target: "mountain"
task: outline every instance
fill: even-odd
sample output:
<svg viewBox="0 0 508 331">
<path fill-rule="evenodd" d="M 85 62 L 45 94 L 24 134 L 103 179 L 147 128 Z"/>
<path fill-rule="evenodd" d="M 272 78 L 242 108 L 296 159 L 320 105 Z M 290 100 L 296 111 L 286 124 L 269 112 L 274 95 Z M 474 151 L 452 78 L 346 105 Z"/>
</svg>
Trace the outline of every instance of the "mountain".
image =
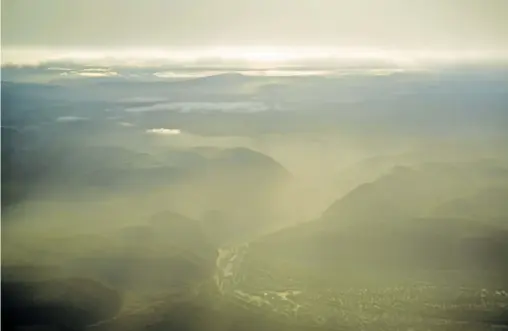
<svg viewBox="0 0 508 331">
<path fill-rule="evenodd" d="M 122 298 L 118 292 L 92 280 L 71 278 L 73 279 L 56 279 L 44 281 L 20 282 L 2 281 L 2 327 L 9 330 L 32 329 L 80 330 L 99 322 L 113 318 L 120 311 L 122 304 Z"/>
<path fill-rule="evenodd" d="M 485 221 L 498 219 L 500 221 L 504 219 L 505 221 L 505 225 L 508 225 L 508 207 L 506 203 L 508 200 L 508 189 L 503 187 L 501 188 L 493 188 L 481 190 L 475 194 L 446 202 L 438 206 L 434 211 L 435 215 L 459 217 L 466 217 L 485 220 Z"/>
<path fill-rule="evenodd" d="M 150 95 L 157 91 L 162 95 L 175 93 L 175 92 L 187 94 L 190 92 L 196 92 L 208 94 L 218 93 L 229 94 L 241 88 L 245 84 L 257 78 L 247 76 L 237 73 L 225 73 L 215 75 L 186 79 L 159 81 L 150 82 L 135 80 L 127 80 L 119 81 L 103 80 L 95 82 L 104 89 L 120 92 L 123 88 L 125 91 L 137 88 L 149 92 Z"/>
<path fill-rule="evenodd" d="M 388 173 L 371 182 L 360 185 L 328 208 L 323 214 L 323 218 L 340 222 L 370 221 L 404 219 L 411 217 L 418 217 L 427 215 L 434 208 L 447 201 L 473 194 L 479 190 L 508 184 L 508 171 L 497 163 L 481 162 L 433 162 L 410 166 L 396 166 Z"/>
<path fill-rule="evenodd" d="M 475 201 L 480 204 L 481 196 L 489 196 L 488 200 L 495 210 L 493 214 L 501 212 L 503 207 L 497 206 L 504 196 L 504 190 L 497 189 L 483 190 L 486 188 L 506 184 L 506 173 L 494 171 L 492 167 L 473 164 L 431 163 L 414 168 L 404 167 L 394 167 L 391 172 L 370 183 L 361 185 L 330 206 L 319 219 L 279 231 L 253 242 L 250 253 L 256 259 L 269 259 L 336 272 L 342 269 L 350 270 L 346 274 L 366 275 L 370 271 L 380 273 L 392 270 L 404 271 L 433 270 L 460 270 L 464 269 L 506 271 L 502 262 L 508 255 L 508 223 L 490 222 L 479 214 L 469 214 L 465 213 L 445 216 L 436 216 L 435 211 L 454 204 L 460 197 L 473 195 L 479 191 Z M 471 208 L 477 206 L 470 202 Z"/>
<path fill-rule="evenodd" d="M 4 253 L 2 271 L 7 281 L 24 282 L 45 281 L 57 278 L 69 278 L 79 277 L 98 281 L 118 291 L 127 291 L 140 290 L 145 292 L 158 291 L 163 288 L 169 291 L 180 286 L 192 286 L 210 278 L 215 270 L 215 263 L 217 256 L 217 245 L 207 232 L 207 228 L 201 222 L 170 211 L 161 211 L 153 214 L 145 220 L 139 220 L 137 224 L 120 226 L 94 234 L 53 234 L 49 237 L 23 238 L 9 244 L 9 248 Z M 37 250 L 44 250 L 44 256 L 37 258 Z"/>
<path fill-rule="evenodd" d="M 75 144 L 66 145 L 65 141 L 61 141 L 63 146 L 49 145 L 40 149 L 33 146 L 4 158 L 2 170 L 6 185 L 2 189 L 4 207 L 11 207 L 23 201 L 84 201 L 91 203 L 111 200 L 111 194 L 115 194 L 115 199 L 127 199 L 126 205 L 136 204 L 136 214 L 145 211 L 151 213 L 160 210 L 169 209 L 195 219 L 202 219 L 205 214 L 213 210 L 220 211 L 223 216 L 224 233 L 254 233 L 268 224 L 277 221 L 279 207 L 277 203 L 286 192 L 286 188 L 292 181 L 292 175 L 275 160 L 263 154 L 247 148 L 217 148 L 213 147 L 175 148 L 165 146 L 141 152 L 125 147 Z M 126 209 L 125 205 L 117 205 L 121 209 Z"/>
<path fill-rule="evenodd" d="M 364 221 L 372 222 L 401 219 L 420 216 L 440 201 L 444 199 L 462 194 L 463 190 L 468 189 L 469 184 L 458 174 L 450 173 L 446 176 L 439 167 L 423 170 L 407 167 L 394 167 L 391 172 L 372 182 L 360 185 L 328 208 L 323 214 L 323 218 L 334 222 L 345 223 Z"/>
<path fill-rule="evenodd" d="M 202 147 L 183 149 L 161 149 L 153 153 L 135 151 L 124 147 L 108 146 L 66 146 L 62 144 L 61 148 L 52 147 L 52 153 L 43 155 L 32 146 L 5 155 L 6 177 L 15 177 L 17 171 L 26 171 L 27 167 L 36 168 L 40 171 L 44 169 L 48 171 L 44 180 L 53 185 L 66 181 L 66 185 L 95 186 L 112 189 L 116 187 L 133 187 L 138 188 L 167 185 L 173 183 L 199 179 L 206 180 L 228 175 L 228 171 L 233 176 L 247 180 L 251 178 L 261 179 L 266 176 L 266 181 L 277 178 L 287 179 L 291 176 L 281 165 L 271 158 L 258 152 L 244 148 L 223 149 L 219 148 L 206 148 Z M 30 164 L 23 164 L 29 160 Z"/>
<path fill-rule="evenodd" d="M 292 175 L 283 167 L 270 157 L 246 148 L 221 149 L 215 148 L 197 148 L 195 152 L 207 160 L 199 166 L 190 167 L 190 174 L 177 187 L 171 194 L 170 204 L 172 208 L 192 217 L 202 219 L 205 214 L 212 210 L 220 211 L 222 215 L 222 224 L 226 225 L 226 228 L 222 228 L 225 233 L 256 233 L 260 228 L 277 221 L 278 213 L 281 208 L 277 203 L 283 196 L 287 195 L 287 188 L 292 182 Z"/>
</svg>

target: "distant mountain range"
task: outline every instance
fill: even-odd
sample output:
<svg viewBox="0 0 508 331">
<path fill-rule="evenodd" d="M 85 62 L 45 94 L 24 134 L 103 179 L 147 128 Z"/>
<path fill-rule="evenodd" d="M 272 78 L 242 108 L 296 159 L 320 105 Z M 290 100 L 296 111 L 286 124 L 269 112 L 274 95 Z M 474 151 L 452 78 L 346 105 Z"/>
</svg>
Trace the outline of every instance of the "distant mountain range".
<svg viewBox="0 0 508 331">
<path fill-rule="evenodd" d="M 41 81 L 11 80 L 2 82 L 2 121 L 4 125 L 17 127 L 31 125 L 50 124 L 63 117 L 83 118 L 81 125 L 92 129 L 112 122 L 114 118 L 144 127 L 156 123 L 173 123 L 183 130 L 204 135 L 252 135 L 261 133 L 300 132 L 336 132 L 368 138 L 372 135 L 418 137 L 486 136 L 502 134 L 508 121 L 505 111 L 507 79 L 495 71 L 453 70 L 408 72 L 375 70 L 339 71 L 329 75 L 285 76 L 255 75 L 233 71 L 216 74 L 212 72 L 202 77 L 191 76 L 185 79 L 155 78 L 153 71 L 146 74 L 151 78 L 125 75 L 94 77 L 76 75 L 72 78 L 61 76 L 61 72 L 38 67 L 38 71 L 48 71 L 59 80 Z M 78 72 L 87 73 L 90 68 L 79 68 Z M 101 73 L 108 68 L 99 68 Z"/>
<path fill-rule="evenodd" d="M 5 154 L 2 170 L 4 181 L 2 188 L 4 207 L 21 200 L 25 194 L 32 198 L 46 200 L 68 198 L 73 195 L 77 197 L 92 190 L 98 195 L 117 194 L 125 195 L 142 194 L 158 194 L 158 200 L 165 196 L 166 206 L 195 217 L 200 217 L 210 210 L 220 210 L 242 232 L 270 222 L 274 216 L 273 199 L 285 189 L 292 181 L 292 175 L 283 167 L 270 157 L 246 148 L 236 148 L 226 149 L 207 147 L 180 149 L 163 149 L 154 153 L 142 153 L 120 147 L 92 146 L 79 146 L 75 148 L 57 148 L 53 146 L 43 154 L 37 149 L 15 150 L 9 155 Z"/>
</svg>

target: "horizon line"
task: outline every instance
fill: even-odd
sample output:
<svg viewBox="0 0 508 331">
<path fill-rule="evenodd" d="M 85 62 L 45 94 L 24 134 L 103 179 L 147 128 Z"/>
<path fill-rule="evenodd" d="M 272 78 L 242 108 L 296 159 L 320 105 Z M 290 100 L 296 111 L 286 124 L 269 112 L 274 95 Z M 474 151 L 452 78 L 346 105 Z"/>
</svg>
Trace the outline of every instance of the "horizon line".
<svg viewBox="0 0 508 331">
<path fill-rule="evenodd" d="M 423 63 L 456 63 L 474 61 L 497 61 L 508 62 L 508 50 L 450 49 L 392 49 L 369 47 L 296 47 L 280 46 L 276 47 L 264 46 L 220 46 L 222 47 L 152 48 L 139 47 L 99 49 L 95 48 L 56 48 L 2 47 L 2 66 L 15 65 L 37 65 L 54 62 L 96 63 L 101 62 L 117 65 L 169 64 L 189 64 L 209 61 L 219 63 L 268 64 L 291 64 L 320 62 L 369 61 L 384 61 L 399 65 L 417 65 Z"/>
</svg>

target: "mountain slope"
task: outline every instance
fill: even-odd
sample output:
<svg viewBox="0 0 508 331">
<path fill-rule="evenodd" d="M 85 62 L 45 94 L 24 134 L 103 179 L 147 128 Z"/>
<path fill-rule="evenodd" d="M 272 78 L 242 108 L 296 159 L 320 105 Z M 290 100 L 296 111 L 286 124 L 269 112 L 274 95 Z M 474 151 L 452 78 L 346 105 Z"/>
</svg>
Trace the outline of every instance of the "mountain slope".
<svg viewBox="0 0 508 331">
<path fill-rule="evenodd" d="M 505 272 L 502 261 L 508 256 L 508 238 L 507 223 L 503 227 L 473 214 L 453 217 L 439 217 L 432 213 L 439 206 L 458 197 L 470 195 L 481 188 L 499 184 L 507 178 L 503 174 L 480 168 L 476 165 L 450 164 L 426 164 L 416 169 L 395 167 L 391 173 L 375 181 L 358 187 L 328 208 L 320 219 L 283 230 L 255 241 L 251 247 L 254 257 L 269 259 L 273 258 L 297 264 L 329 269 L 345 268 L 349 270 L 367 270 L 379 272 L 390 270 L 438 270 L 471 268 L 475 270 L 490 269 Z M 489 192 L 502 200 L 498 190 Z"/>
</svg>

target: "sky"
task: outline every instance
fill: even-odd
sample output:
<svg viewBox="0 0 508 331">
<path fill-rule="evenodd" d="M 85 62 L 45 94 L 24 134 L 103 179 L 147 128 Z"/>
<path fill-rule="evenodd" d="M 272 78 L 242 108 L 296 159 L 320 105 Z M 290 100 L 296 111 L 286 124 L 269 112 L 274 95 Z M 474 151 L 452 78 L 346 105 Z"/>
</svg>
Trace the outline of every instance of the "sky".
<svg viewBox="0 0 508 331">
<path fill-rule="evenodd" d="M 440 51 L 445 50 L 508 51 L 508 21 L 505 16 L 508 11 L 508 1 L 502 0 L 313 0 L 74 0 L 2 0 L 2 47 L 8 51 L 19 50 L 42 51 L 69 50 L 90 51 L 156 49 L 204 49 L 217 47 L 242 48 L 248 47 L 323 48 L 357 48 Z"/>
</svg>

